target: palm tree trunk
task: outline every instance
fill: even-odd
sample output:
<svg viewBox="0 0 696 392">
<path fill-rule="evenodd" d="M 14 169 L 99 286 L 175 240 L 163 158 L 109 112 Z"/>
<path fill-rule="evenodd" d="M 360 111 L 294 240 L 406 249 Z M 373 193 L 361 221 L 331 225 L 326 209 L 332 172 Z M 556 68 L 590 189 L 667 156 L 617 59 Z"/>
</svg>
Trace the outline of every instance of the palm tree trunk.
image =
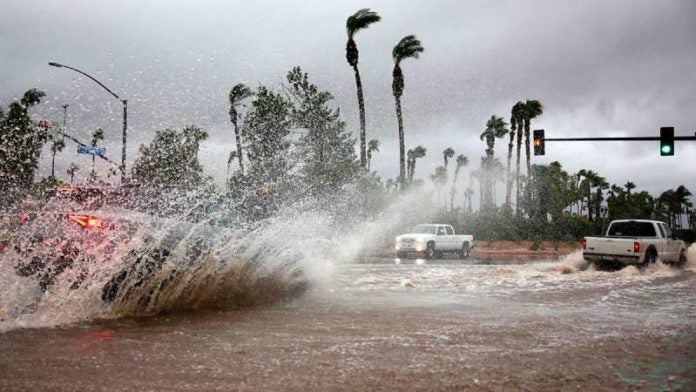
<svg viewBox="0 0 696 392">
<path fill-rule="evenodd" d="M 235 118 L 234 125 L 235 135 L 235 139 L 237 150 L 237 154 L 241 173 L 244 174 L 243 158 L 242 151 L 241 138 L 239 130 L 236 119 Z"/>
<path fill-rule="evenodd" d="M 451 190 L 450 195 L 450 199 L 451 211 L 455 210 L 454 209 L 454 202 L 455 188 L 459 172 L 461 167 L 458 164 L 455 169 L 455 171 Z"/>
<path fill-rule="evenodd" d="M 531 169 L 530 146 L 530 121 L 529 119 L 525 119 L 524 123 L 525 127 L 525 150 L 526 156 L 527 176 L 531 178 Z"/>
<path fill-rule="evenodd" d="M 55 165 L 55 158 L 56 152 L 54 151 L 52 155 L 52 160 L 51 173 L 51 177 L 55 177 L 54 173 L 56 172 L 54 171 Z"/>
<path fill-rule="evenodd" d="M 396 106 L 396 112 L 398 123 L 399 150 L 400 156 L 399 160 L 400 168 L 400 182 L 403 189 L 405 182 L 406 171 L 405 173 L 405 146 L 403 124 L 401 105 L 400 98 L 401 97 L 395 96 Z"/>
<path fill-rule="evenodd" d="M 505 204 L 510 207 L 511 200 L 512 182 L 510 177 L 511 163 L 513 146 L 514 138 L 514 133 L 510 132 L 510 140 L 508 145 L 507 168 L 506 185 L 506 189 Z"/>
<path fill-rule="evenodd" d="M 516 161 L 516 175 L 515 179 L 516 187 L 516 206 L 515 208 L 516 214 L 519 214 L 520 196 L 520 186 L 519 182 L 520 178 L 521 148 L 522 142 L 522 134 L 521 130 L 518 130 L 517 135 Z"/>
<path fill-rule="evenodd" d="M 357 64 L 353 67 L 355 75 L 356 85 L 358 100 L 360 123 L 360 157 L 361 167 L 365 168 L 367 166 L 366 151 L 366 129 L 365 110 L 363 92 L 360 74 L 358 69 Z"/>
</svg>

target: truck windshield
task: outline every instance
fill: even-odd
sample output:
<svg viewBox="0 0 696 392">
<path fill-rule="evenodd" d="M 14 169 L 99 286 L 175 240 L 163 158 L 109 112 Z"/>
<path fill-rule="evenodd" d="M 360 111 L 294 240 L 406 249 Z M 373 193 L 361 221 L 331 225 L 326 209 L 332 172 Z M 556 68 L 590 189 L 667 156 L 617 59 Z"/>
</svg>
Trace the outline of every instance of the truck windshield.
<svg viewBox="0 0 696 392">
<path fill-rule="evenodd" d="M 420 234 L 436 234 L 436 230 L 437 226 L 431 225 L 418 225 L 413 228 L 411 232 L 413 233 Z"/>
<path fill-rule="evenodd" d="M 613 222 L 609 229 L 608 236 L 625 237 L 656 237 L 656 232 L 654 226 L 651 222 L 646 222 L 629 221 L 625 222 Z"/>
</svg>

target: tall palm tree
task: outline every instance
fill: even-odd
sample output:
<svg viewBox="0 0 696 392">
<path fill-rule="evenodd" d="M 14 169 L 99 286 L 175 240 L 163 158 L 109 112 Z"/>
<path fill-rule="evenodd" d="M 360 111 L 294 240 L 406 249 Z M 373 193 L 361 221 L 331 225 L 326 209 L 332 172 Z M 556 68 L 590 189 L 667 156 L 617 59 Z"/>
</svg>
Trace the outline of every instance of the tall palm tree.
<svg viewBox="0 0 696 392">
<path fill-rule="evenodd" d="M 486 152 L 486 157 L 482 168 L 484 172 L 483 178 L 484 184 L 484 197 L 482 205 L 487 208 L 493 206 L 493 184 L 491 180 L 491 165 L 494 159 L 494 149 L 495 139 L 504 137 L 510 130 L 506 129 L 507 124 L 504 119 L 494 115 L 486 122 L 486 128 L 480 136 L 481 140 L 486 140 L 487 147 Z"/>
<path fill-rule="evenodd" d="M 55 177 L 55 157 L 57 152 L 61 152 L 64 147 L 65 147 L 65 143 L 64 139 L 58 139 L 53 142 L 51 146 L 52 160 L 51 173 L 51 177 Z"/>
<path fill-rule="evenodd" d="M 91 144 L 94 147 L 96 147 L 99 141 L 104 140 L 105 134 L 104 136 L 104 131 L 100 128 L 96 129 L 92 135 Z M 95 159 L 96 155 L 92 154 L 92 168 L 90 176 L 91 175 L 92 179 L 96 179 L 95 164 Z"/>
<path fill-rule="evenodd" d="M 457 156 L 456 161 L 455 171 L 453 179 L 452 186 L 450 193 L 450 202 L 451 210 L 454 211 L 454 196 L 456 191 L 455 188 L 459 173 L 462 167 L 468 166 L 468 158 L 462 154 Z"/>
<path fill-rule="evenodd" d="M 346 46 L 346 58 L 349 65 L 353 68 L 355 76 L 359 109 L 360 121 L 360 153 L 361 165 L 364 169 L 368 164 L 366 156 L 366 129 L 365 110 L 362 86 L 360 75 L 358 67 L 359 53 L 354 38 L 355 34 L 359 31 L 367 28 L 372 24 L 381 20 L 381 17 L 375 12 L 367 8 L 358 11 L 347 19 L 346 23 L 346 27 L 348 39 Z"/>
<path fill-rule="evenodd" d="M 393 49 L 392 54 L 394 62 L 392 90 L 395 98 L 396 112 L 398 123 L 399 150 L 400 164 L 400 177 L 403 185 L 405 178 L 405 146 L 402 114 L 401 105 L 401 98 L 404 88 L 404 77 L 400 65 L 401 61 L 408 58 L 413 58 L 417 59 L 424 50 L 419 40 L 413 35 L 408 35 L 400 40 Z"/>
<path fill-rule="evenodd" d="M 524 122 L 525 144 L 526 159 L 527 169 L 527 174 L 529 177 L 531 170 L 530 145 L 530 134 L 531 120 L 543 114 L 543 105 L 537 100 L 526 100 L 522 107 L 522 114 Z"/>
<path fill-rule="evenodd" d="M 368 142 L 367 155 L 367 165 L 368 173 L 370 170 L 371 160 L 373 152 L 379 152 L 379 148 L 380 144 L 378 140 L 374 139 L 373 139 Z"/>
<path fill-rule="evenodd" d="M 231 121 L 234 127 L 236 147 L 237 147 L 237 153 L 236 155 L 239 161 L 240 171 L 244 174 L 243 155 L 240 132 L 238 125 L 238 113 L 237 108 L 241 105 L 242 101 L 254 95 L 253 93 L 248 87 L 242 83 L 239 83 L 232 88 L 229 94 L 229 102 L 230 106 L 229 113 Z"/>
<path fill-rule="evenodd" d="M 515 121 L 517 128 L 516 158 L 516 174 L 515 178 L 516 186 L 516 211 L 519 215 L 520 209 L 519 210 L 520 203 L 520 177 L 521 151 L 523 131 L 523 122 L 522 111 L 524 104 L 519 100 L 513 107 L 511 111 L 516 120 Z"/>
<path fill-rule="evenodd" d="M 513 181 L 511 177 L 511 162 L 516 132 L 518 128 L 520 113 L 520 101 L 511 108 L 510 125 L 510 137 L 508 147 L 507 170 L 506 196 L 505 201 L 506 205 L 510 206 Z M 520 162 L 519 153 L 520 149 L 518 145 L 517 156 L 517 167 L 516 178 L 513 180 L 516 182 L 519 175 L 519 168 Z M 516 211 L 518 211 L 519 197 L 519 187 L 518 185 L 517 190 Z M 518 140 L 522 140 L 518 136 Z"/>
<path fill-rule="evenodd" d="M 75 173 L 79 170 L 79 166 L 77 164 L 73 163 L 72 162 L 66 172 L 70 177 L 70 183 L 73 184 L 74 178 Z"/>
<path fill-rule="evenodd" d="M 226 183 L 229 184 L 230 170 L 231 163 L 237 158 L 238 151 L 230 151 L 227 162 L 227 166 Z"/>
</svg>

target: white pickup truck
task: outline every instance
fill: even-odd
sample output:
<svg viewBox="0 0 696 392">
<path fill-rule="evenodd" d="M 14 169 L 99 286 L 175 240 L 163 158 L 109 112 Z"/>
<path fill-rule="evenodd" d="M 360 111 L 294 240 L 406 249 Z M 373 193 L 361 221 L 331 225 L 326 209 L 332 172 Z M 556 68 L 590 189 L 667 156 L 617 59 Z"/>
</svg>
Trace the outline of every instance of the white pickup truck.
<svg viewBox="0 0 696 392">
<path fill-rule="evenodd" d="M 650 220 L 615 220 L 610 223 L 605 237 L 587 237 L 582 241 L 584 259 L 595 264 L 616 263 L 627 265 L 631 264 L 645 267 L 656 261 L 658 257 L 664 262 L 682 264 L 686 263 L 687 253 L 685 243 L 674 236 L 666 223 L 660 221 Z"/>
<path fill-rule="evenodd" d="M 471 235 L 456 235 L 451 225 L 443 224 L 421 224 L 414 227 L 409 233 L 398 236 L 395 240 L 395 248 L 398 257 L 405 257 L 410 252 L 423 252 L 426 258 L 432 258 L 440 256 L 446 252 L 458 253 L 459 257 L 463 259 L 469 256 L 470 251 L 474 246 L 474 237 Z"/>
</svg>

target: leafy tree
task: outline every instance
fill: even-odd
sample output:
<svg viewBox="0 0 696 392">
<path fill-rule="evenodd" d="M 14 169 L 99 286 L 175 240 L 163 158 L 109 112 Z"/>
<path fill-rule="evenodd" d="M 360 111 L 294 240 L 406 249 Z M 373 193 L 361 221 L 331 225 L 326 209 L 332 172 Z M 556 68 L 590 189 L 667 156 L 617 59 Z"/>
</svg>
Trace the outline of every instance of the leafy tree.
<svg viewBox="0 0 696 392">
<path fill-rule="evenodd" d="M 36 89 L 27 90 L 21 99 L 10 104 L 7 113 L 0 111 L 0 202 L 5 206 L 18 202 L 31 188 L 42 148 L 47 139 L 46 132 L 34 125 L 29 114 L 29 110 L 40 102 L 45 93 Z"/>
<path fill-rule="evenodd" d="M 140 145 L 139 155 L 134 164 L 132 170 L 133 179 L 140 183 L 153 186 L 178 188 L 183 189 L 191 189 L 199 186 L 207 180 L 198 159 L 198 155 L 200 143 L 208 137 L 207 133 L 194 126 L 189 126 L 180 131 L 169 129 L 157 132 L 152 142 L 148 145 Z"/>
<path fill-rule="evenodd" d="M 229 102 L 230 106 L 229 115 L 234 128 L 236 146 L 237 150 L 236 154 L 239 161 L 240 171 L 244 173 L 243 158 L 243 153 L 240 132 L 238 125 L 238 108 L 244 100 L 253 96 L 253 92 L 248 87 L 242 83 L 239 83 L 232 88 L 229 94 Z M 229 161 L 228 166 L 229 168 Z"/>
<path fill-rule="evenodd" d="M 355 76 L 359 109 L 360 121 L 360 161 L 361 167 L 365 168 L 369 160 L 366 156 L 366 128 L 365 109 L 361 79 L 358 67 L 359 53 L 354 38 L 358 31 L 368 28 L 372 24 L 381 20 L 381 17 L 375 12 L 367 8 L 358 11 L 349 17 L 346 22 L 346 27 L 348 39 L 346 46 L 346 58 L 349 65 L 353 68 Z"/>
<path fill-rule="evenodd" d="M 315 197 L 341 194 L 344 186 L 353 181 L 358 173 L 358 166 L 354 152 L 355 142 L 346 130 L 345 123 L 341 120 L 339 111 L 328 106 L 333 99 L 330 93 L 320 90 L 314 84 L 310 83 L 307 73 L 303 73 L 300 67 L 295 67 L 287 74 L 288 90 L 294 100 L 294 105 L 291 110 L 291 116 L 294 126 L 306 130 L 298 143 L 297 155 L 302 163 L 302 167 L 300 172 L 303 177 L 303 185 L 304 191 Z"/>
<path fill-rule="evenodd" d="M 400 40 L 393 49 L 392 54 L 394 62 L 392 90 L 395 98 L 396 112 L 398 123 L 399 150 L 400 162 L 400 180 L 403 188 L 406 178 L 405 155 L 405 145 L 402 113 L 401 104 L 401 98 L 404 88 L 404 77 L 400 65 L 401 61 L 408 58 L 413 58 L 417 59 L 424 50 L 419 40 L 413 35 L 408 35 Z"/>
</svg>

